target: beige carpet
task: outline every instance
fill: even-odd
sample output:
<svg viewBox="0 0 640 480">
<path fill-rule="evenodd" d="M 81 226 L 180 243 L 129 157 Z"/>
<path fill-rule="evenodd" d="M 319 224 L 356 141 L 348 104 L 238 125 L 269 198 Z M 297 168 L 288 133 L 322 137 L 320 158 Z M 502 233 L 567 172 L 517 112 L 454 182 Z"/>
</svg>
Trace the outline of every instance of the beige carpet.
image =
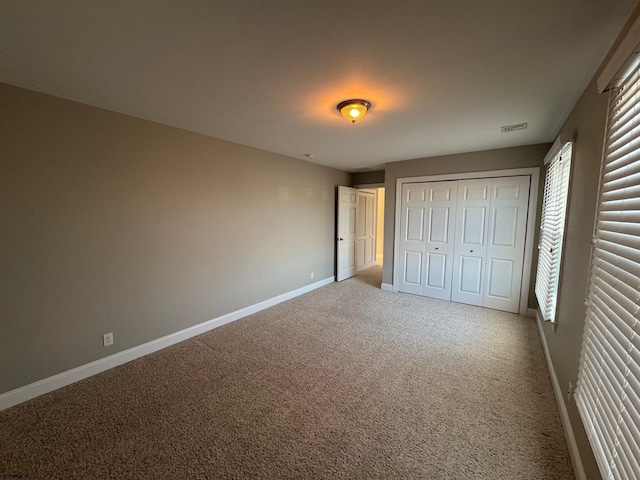
<svg viewBox="0 0 640 480">
<path fill-rule="evenodd" d="M 573 479 L 573 475 L 534 320 L 506 313 L 379 290 L 381 269 L 377 266 L 355 278 L 328 286 L 190 340 L 0 413 L 0 479 L 211 479 L 288 478 L 317 479 Z"/>
</svg>

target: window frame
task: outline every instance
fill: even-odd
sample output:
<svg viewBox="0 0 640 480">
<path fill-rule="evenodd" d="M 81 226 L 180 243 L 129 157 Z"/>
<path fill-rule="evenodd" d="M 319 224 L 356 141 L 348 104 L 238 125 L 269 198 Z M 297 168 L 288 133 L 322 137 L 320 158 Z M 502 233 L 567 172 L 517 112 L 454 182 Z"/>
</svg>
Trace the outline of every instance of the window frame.
<svg viewBox="0 0 640 480">
<path fill-rule="evenodd" d="M 562 134 L 556 140 L 545 158 L 546 171 L 538 241 L 538 259 L 535 285 L 534 290 L 542 320 L 551 322 L 555 326 L 563 259 L 565 243 L 564 239 L 567 224 L 571 183 L 572 168 L 575 147 L 574 134 Z M 555 256 L 553 250 L 548 253 L 542 250 L 547 248 L 556 249 Z M 565 165 L 558 165 L 565 160 Z M 565 173 L 562 168 L 568 169 Z"/>
</svg>

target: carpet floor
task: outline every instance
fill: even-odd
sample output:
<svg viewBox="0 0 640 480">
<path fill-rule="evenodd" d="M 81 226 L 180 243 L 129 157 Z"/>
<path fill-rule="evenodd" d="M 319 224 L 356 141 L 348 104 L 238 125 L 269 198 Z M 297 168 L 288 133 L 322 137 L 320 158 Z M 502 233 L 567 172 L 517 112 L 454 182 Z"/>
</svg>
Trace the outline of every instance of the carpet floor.
<svg viewBox="0 0 640 480">
<path fill-rule="evenodd" d="M 12 408 L 0 412 L 0 480 L 11 479 L 574 479 L 535 321 L 513 314 L 380 290 L 381 268 L 376 266 L 345 282 L 335 283 L 145 357 Z"/>
</svg>

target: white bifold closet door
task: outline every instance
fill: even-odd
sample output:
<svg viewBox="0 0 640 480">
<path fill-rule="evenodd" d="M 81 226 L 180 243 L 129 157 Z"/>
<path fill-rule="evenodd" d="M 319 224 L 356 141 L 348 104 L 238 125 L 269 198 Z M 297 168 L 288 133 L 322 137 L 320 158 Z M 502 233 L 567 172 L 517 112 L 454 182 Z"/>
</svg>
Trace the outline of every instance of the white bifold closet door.
<svg viewBox="0 0 640 480">
<path fill-rule="evenodd" d="M 400 270 L 399 291 L 449 300 L 451 296 L 454 240 L 456 193 L 457 181 L 445 181 L 411 184 L 404 184 L 402 194 L 402 213 L 399 268 Z"/>
<path fill-rule="evenodd" d="M 482 306 L 517 313 L 519 309 L 530 180 L 529 176 L 486 179 L 462 180 L 458 182 L 457 213 L 453 276 L 452 301 Z"/>
<path fill-rule="evenodd" d="M 481 179 L 404 184 L 402 192 L 399 268 L 399 291 L 518 313 L 522 276 L 530 180 L 530 176 L 517 176 Z"/>
</svg>

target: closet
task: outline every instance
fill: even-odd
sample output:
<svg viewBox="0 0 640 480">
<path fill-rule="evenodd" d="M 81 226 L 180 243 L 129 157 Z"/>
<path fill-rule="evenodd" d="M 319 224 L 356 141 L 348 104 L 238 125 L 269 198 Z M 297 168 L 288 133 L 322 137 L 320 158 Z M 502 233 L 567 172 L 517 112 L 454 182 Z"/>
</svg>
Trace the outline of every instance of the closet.
<svg viewBox="0 0 640 480">
<path fill-rule="evenodd" d="M 519 311 L 524 260 L 531 175 L 501 177 L 409 183 L 402 183 L 400 230 L 398 250 L 398 291 L 518 313 Z"/>
</svg>

